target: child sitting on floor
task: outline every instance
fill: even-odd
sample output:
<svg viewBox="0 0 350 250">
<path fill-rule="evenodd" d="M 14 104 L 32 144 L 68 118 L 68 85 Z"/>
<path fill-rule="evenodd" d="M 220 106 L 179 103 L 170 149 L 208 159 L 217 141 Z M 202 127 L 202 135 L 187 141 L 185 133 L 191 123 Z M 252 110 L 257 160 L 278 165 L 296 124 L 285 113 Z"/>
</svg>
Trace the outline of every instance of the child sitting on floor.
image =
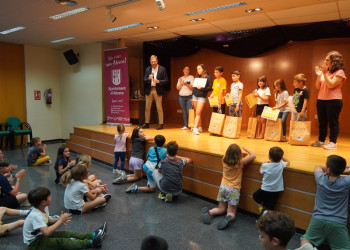
<svg viewBox="0 0 350 250">
<path fill-rule="evenodd" d="M 46 144 L 42 144 L 42 142 L 40 138 L 38 137 L 34 137 L 31 142 L 32 146 L 29 150 L 28 152 L 27 159 L 28 166 L 38 166 L 42 164 L 48 163 L 49 164 L 51 163 L 50 158 L 50 156 L 47 156 L 46 153 Z"/>
<path fill-rule="evenodd" d="M 3 224 L 1 220 L 3 216 L 3 215 L 14 216 L 27 216 L 31 210 L 21 210 L 13 209 L 5 207 L 0 207 L 0 237 L 4 236 L 11 231 L 12 231 L 19 227 L 22 227 L 24 223 L 24 220 L 17 220 L 17 221 L 6 224 Z"/>
<path fill-rule="evenodd" d="M 284 190 L 283 175 L 283 169 L 291 163 L 287 159 L 283 157 L 284 151 L 279 147 L 272 147 L 269 151 L 269 162 L 263 163 L 260 168 L 260 172 L 263 176 L 261 188 L 260 188 L 253 194 L 253 198 L 258 208 L 260 216 L 265 214 L 269 210 L 273 210 L 277 201 L 279 193 Z"/>
<path fill-rule="evenodd" d="M 206 206 L 202 210 L 202 219 L 205 224 L 210 224 L 213 216 L 219 215 L 223 214 L 227 212 L 226 218 L 217 224 L 217 229 L 220 230 L 224 229 L 230 225 L 235 218 L 237 207 L 239 203 L 242 174 L 244 166 L 254 161 L 256 157 L 255 154 L 244 147 L 243 148 L 249 155 L 243 158 L 242 155 L 241 148 L 236 144 L 231 144 L 228 148 L 222 161 L 223 167 L 223 175 L 217 199 L 219 202 L 219 206 L 210 210 Z"/>
<path fill-rule="evenodd" d="M 93 190 L 90 191 L 87 186 L 84 182 L 88 177 L 89 172 L 88 171 L 86 165 L 80 163 L 70 171 L 66 172 L 67 178 L 61 179 L 61 185 L 67 186 L 64 195 L 64 204 L 65 208 L 69 210 L 70 213 L 75 214 L 81 214 L 92 210 L 92 209 L 105 206 L 111 197 L 111 194 L 106 194 L 102 197 L 98 197 L 97 191 Z M 88 198 L 89 201 L 84 202 L 84 197 Z"/>
<path fill-rule="evenodd" d="M 75 165 L 76 161 L 74 160 L 70 160 L 70 152 L 69 148 L 65 146 L 62 146 L 58 149 L 56 161 L 54 167 L 56 175 L 55 183 L 58 184 L 60 181 L 62 175 L 71 168 Z"/>
<path fill-rule="evenodd" d="M 177 156 L 178 150 L 178 144 L 174 141 L 170 141 L 167 146 L 167 156 L 165 160 L 161 161 L 157 170 L 154 171 L 153 177 L 159 189 L 160 189 L 159 198 L 168 202 L 172 202 L 174 196 L 178 196 L 182 191 L 182 177 L 183 167 L 187 164 L 193 163 L 191 159 L 186 157 Z"/>
<path fill-rule="evenodd" d="M 23 169 L 16 173 L 15 178 L 16 176 L 16 185 L 12 186 L 4 175 L 10 172 L 11 167 L 8 160 L 6 159 L 0 159 L 0 206 L 4 206 L 10 208 L 18 208 L 20 204 L 26 201 L 27 199 L 27 194 L 25 193 L 21 193 L 19 192 L 20 182 L 26 173 L 26 170 Z"/>
<path fill-rule="evenodd" d="M 143 166 L 143 170 L 147 175 L 147 186 L 141 187 L 140 187 L 135 183 L 130 186 L 126 191 L 126 193 L 130 193 L 133 192 L 135 193 L 139 191 L 144 192 L 155 192 L 156 190 L 156 184 L 154 180 L 153 176 L 152 176 L 156 166 L 158 165 L 160 161 L 165 159 L 166 157 L 166 148 L 162 148 L 166 140 L 164 136 L 162 135 L 157 135 L 154 139 L 156 146 L 154 147 L 149 148 L 149 150 L 147 156 L 148 158 L 146 162 Z"/>
<path fill-rule="evenodd" d="M 56 231 L 58 227 L 63 224 L 66 225 L 70 223 L 72 218 L 70 213 L 65 213 L 61 212 L 61 216 L 58 218 L 54 218 L 50 217 L 48 208 L 51 204 L 51 194 L 50 190 L 44 187 L 39 187 L 30 191 L 28 195 L 29 201 L 33 207 L 32 211 L 28 215 L 24 223 L 23 230 L 23 239 L 25 244 L 31 249 L 74 249 L 97 248 L 101 247 L 103 238 L 105 236 L 107 228 L 106 221 L 102 226 L 92 233 L 79 233 L 67 231 Z"/>
<path fill-rule="evenodd" d="M 284 213 L 272 211 L 270 211 L 264 216 L 259 218 L 256 224 L 256 226 L 259 232 L 259 241 L 262 246 L 265 250 L 286 250 L 287 245 L 289 241 L 295 233 L 294 223 L 291 217 Z"/>
</svg>

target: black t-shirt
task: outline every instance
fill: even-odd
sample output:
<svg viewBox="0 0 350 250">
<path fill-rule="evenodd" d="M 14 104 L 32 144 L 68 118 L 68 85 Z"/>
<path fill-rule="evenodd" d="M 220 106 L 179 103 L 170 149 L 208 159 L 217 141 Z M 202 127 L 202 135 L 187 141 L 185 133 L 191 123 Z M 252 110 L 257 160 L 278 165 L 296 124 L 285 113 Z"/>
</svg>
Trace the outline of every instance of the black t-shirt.
<svg viewBox="0 0 350 250">
<path fill-rule="evenodd" d="M 131 157 L 140 158 L 138 159 L 143 159 L 144 157 L 145 146 L 146 138 L 136 138 L 132 140 L 132 148 Z"/>
<path fill-rule="evenodd" d="M 293 102 L 298 113 L 301 112 L 304 103 L 304 99 L 307 99 L 308 101 L 310 94 L 310 90 L 306 87 L 302 89 L 296 88 L 295 90 L 294 88 L 293 101 Z"/>
</svg>

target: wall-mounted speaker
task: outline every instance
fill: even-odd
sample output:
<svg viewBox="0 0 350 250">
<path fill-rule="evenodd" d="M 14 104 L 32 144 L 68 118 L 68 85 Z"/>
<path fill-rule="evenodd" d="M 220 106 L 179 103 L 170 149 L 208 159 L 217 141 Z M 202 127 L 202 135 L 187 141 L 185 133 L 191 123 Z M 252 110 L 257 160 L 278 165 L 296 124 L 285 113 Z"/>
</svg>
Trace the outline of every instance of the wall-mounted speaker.
<svg viewBox="0 0 350 250">
<path fill-rule="evenodd" d="M 75 64 L 79 62 L 79 58 L 78 57 L 73 50 L 74 49 L 69 49 L 71 50 L 66 51 L 63 53 L 68 63 L 71 65 Z"/>
</svg>

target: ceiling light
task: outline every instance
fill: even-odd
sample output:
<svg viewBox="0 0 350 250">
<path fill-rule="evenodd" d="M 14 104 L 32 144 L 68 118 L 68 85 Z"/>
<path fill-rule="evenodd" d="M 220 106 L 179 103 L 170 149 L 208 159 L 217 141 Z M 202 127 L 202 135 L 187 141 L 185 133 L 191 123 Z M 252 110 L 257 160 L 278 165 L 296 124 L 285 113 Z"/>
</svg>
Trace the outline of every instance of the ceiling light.
<svg viewBox="0 0 350 250">
<path fill-rule="evenodd" d="M 188 13 L 186 13 L 184 14 L 189 16 L 192 15 L 201 14 L 203 13 L 215 11 L 227 9 L 241 6 L 246 5 L 246 3 L 244 2 L 237 2 L 239 3 L 234 3 L 221 6 L 211 8 L 197 11 Z"/>
<path fill-rule="evenodd" d="M 51 41 L 51 43 L 56 43 L 65 41 L 69 40 L 76 39 L 76 37 L 68 37 L 66 38 L 60 39 Z"/>
<path fill-rule="evenodd" d="M 106 32 L 111 32 L 120 30 L 130 28 L 140 26 L 145 24 L 141 23 L 134 23 L 136 24 L 131 24 L 123 26 L 121 26 L 117 27 L 104 30 Z"/>
<path fill-rule="evenodd" d="M 156 3 L 158 8 L 160 11 L 165 9 L 166 8 L 165 4 L 163 0 L 155 0 Z"/>
<path fill-rule="evenodd" d="M 190 22 L 193 22 L 204 21 L 204 18 L 200 18 L 196 19 L 191 19 Z"/>
<path fill-rule="evenodd" d="M 114 4 L 106 6 L 107 9 L 110 9 L 121 6 L 135 2 L 141 1 L 139 0 L 126 0 L 115 4 Z"/>
<path fill-rule="evenodd" d="M 160 27 L 156 26 L 152 26 L 154 27 L 150 27 L 146 28 L 151 30 L 154 29 L 158 29 Z"/>
<path fill-rule="evenodd" d="M 112 14 L 111 9 L 106 13 L 106 17 L 112 22 L 113 22 L 117 19 L 116 16 L 115 16 Z"/>
<path fill-rule="evenodd" d="M 18 27 L 12 28 L 7 30 L 1 31 L 0 34 L 4 34 L 2 35 L 6 34 L 21 30 L 26 28 L 27 27 L 20 26 Z"/>
<path fill-rule="evenodd" d="M 82 8 L 78 8 L 70 11 L 65 12 L 49 17 L 51 19 L 56 20 L 70 16 L 76 14 L 89 10 L 91 10 L 87 7 L 80 7 Z"/>
<path fill-rule="evenodd" d="M 77 2 L 69 0 L 56 0 L 57 3 L 62 5 L 69 6 L 73 6 L 77 5 Z"/>
<path fill-rule="evenodd" d="M 257 8 L 253 9 L 249 9 L 245 10 L 247 13 L 250 13 L 258 11 L 262 11 L 262 8 Z"/>
</svg>

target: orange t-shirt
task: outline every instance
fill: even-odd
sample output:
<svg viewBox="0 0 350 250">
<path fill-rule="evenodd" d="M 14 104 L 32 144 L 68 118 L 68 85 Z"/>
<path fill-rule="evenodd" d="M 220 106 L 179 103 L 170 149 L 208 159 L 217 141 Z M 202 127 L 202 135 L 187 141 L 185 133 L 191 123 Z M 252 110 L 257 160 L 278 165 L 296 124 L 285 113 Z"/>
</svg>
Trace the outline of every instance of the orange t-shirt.
<svg viewBox="0 0 350 250">
<path fill-rule="evenodd" d="M 225 163 L 223 161 L 223 177 L 221 183 L 223 185 L 239 189 L 241 188 L 241 184 L 243 169 L 243 165 L 242 162 L 240 166 L 234 166 L 236 167 L 229 166 Z"/>
</svg>

